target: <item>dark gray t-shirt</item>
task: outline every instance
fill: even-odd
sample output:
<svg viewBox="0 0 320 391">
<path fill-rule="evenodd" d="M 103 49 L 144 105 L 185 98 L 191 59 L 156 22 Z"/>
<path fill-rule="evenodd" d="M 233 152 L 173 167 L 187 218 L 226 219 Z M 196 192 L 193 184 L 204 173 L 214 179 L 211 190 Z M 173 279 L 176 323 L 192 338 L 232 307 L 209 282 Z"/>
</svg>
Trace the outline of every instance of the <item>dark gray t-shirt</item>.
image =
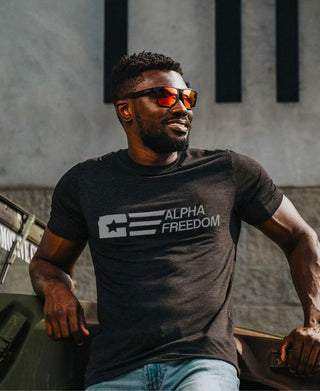
<svg viewBox="0 0 320 391">
<path fill-rule="evenodd" d="M 87 385 L 98 383 L 140 367 L 146 363 L 197 357 L 218 358 L 229 362 L 237 366 L 237 356 L 233 336 L 231 298 L 236 250 L 242 220 L 254 225 L 259 225 L 271 217 L 281 203 L 282 195 L 263 168 L 252 159 L 228 150 L 211 151 L 190 149 L 172 164 L 165 167 L 148 167 L 135 164 L 128 156 L 126 149 L 78 164 L 62 177 L 54 192 L 51 215 L 48 227 L 56 235 L 69 239 L 88 239 L 94 265 L 97 282 L 98 314 L 101 330 L 94 340 L 87 376 Z"/>
</svg>

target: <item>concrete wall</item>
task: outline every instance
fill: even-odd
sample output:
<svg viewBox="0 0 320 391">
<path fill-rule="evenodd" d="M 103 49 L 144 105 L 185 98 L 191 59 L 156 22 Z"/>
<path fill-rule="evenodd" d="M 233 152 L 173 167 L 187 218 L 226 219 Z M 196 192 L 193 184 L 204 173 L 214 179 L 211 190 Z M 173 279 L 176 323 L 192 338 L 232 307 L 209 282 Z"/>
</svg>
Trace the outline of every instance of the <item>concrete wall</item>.
<svg viewBox="0 0 320 391">
<path fill-rule="evenodd" d="M 297 186 L 316 185 L 320 183 L 319 166 L 320 162 L 318 128 L 319 117 L 320 57 L 320 33 L 319 29 L 320 5 L 319 0 L 305 0 L 300 2 L 300 41 L 301 101 L 297 104 L 276 104 L 275 92 L 275 0 L 243 0 L 242 20 L 243 26 L 243 102 L 239 104 L 215 104 L 214 67 L 215 40 L 214 0 L 164 0 L 160 1 L 130 0 L 129 5 L 129 51 L 151 50 L 163 52 L 174 57 L 183 64 L 186 79 L 199 91 L 199 101 L 195 113 L 192 141 L 193 146 L 216 148 L 226 147 L 248 154 L 261 162 L 279 184 Z M 102 105 L 103 53 L 103 0 L 1 0 L 0 5 L 0 42 L 1 46 L 0 67 L 0 126 L 1 132 L 0 155 L 0 185 L 28 185 L 53 186 L 64 171 L 78 161 L 116 149 L 125 147 L 125 138 L 111 105 Z"/>
<path fill-rule="evenodd" d="M 124 133 L 117 121 L 112 105 L 103 105 L 103 0 L 0 0 L 0 191 L 47 221 L 53 187 L 61 174 L 76 162 L 126 146 Z M 243 0 L 242 20 L 243 28 L 243 102 L 239 104 L 219 104 L 215 103 L 214 14 L 214 0 L 163 0 L 159 1 L 131 0 L 129 4 L 129 51 L 151 50 L 167 53 L 182 63 L 186 78 L 199 91 L 199 101 L 196 111 L 191 142 L 194 147 L 230 148 L 254 157 L 264 165 L 276 182 L 294 202 L 307 221 L 320 233 L 319 205 L 320 179 L 319 129 L 320 51 L 320 2 L 316 0 L 300 0 L 300 102 L 293 104 L 276 104 L 275 63 L 275 0 Z M 288 266 L 280 250 L 255 229 L 244 224 L 240 242 L 234 298 L 236 324 L 284 334 L 291 328 L 302 324 L 302 312 L 291 282 Z M 80 259 L 76 277 L 79 298 L 96 299 L 92 266 L 87 251 Z M 17 263 L 0 291 L 31 292 L 31 287 L 26 276 L 26 265 Z"/>
</svg>

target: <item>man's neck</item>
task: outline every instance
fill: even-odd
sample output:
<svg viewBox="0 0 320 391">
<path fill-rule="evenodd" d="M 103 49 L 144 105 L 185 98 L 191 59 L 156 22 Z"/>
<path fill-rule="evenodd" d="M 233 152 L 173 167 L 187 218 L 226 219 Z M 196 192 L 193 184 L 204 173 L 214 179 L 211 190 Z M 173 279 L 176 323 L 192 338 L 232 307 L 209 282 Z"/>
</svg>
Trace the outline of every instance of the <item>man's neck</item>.
<svg viewBox="0 0 320 391">
<path fill-rule="evenodd" d="M 178 152 L 164 153 L 159 154 L 151 150 L 142 149 L 140 150 L 136 148 L 132 150 L 129 146 L 128 151 L 129 157 L 136 163 L 140 165 L 149 166 L 164 166 L 168 165 L 172 163 L 176 160 L 178 156 Z"/>
</svg>

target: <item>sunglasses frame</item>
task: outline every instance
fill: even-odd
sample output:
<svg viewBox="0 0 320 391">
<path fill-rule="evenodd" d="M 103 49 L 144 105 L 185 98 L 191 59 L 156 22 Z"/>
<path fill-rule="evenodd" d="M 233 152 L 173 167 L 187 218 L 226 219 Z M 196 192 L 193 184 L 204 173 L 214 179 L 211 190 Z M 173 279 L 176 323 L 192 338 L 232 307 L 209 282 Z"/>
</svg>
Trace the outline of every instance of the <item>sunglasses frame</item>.
<svg viewBox="0 0 320 391">
<path fill-rule="evenodd" d="M 188 109 L 186 110 L 191 110 L 196 105 L 197 99 L 197 91 L 193 89 L 189 88 L 181 89 L 175 87 L 163 86 L 159 86 L 161 87 L 156 87 L 143 90 L 135 92 L 127 93 L 129 94 L 124 95 L 122 99 L 133 98 L 133 99 L 138 98 L 142 96 L 146 96 L 152 94 L 152 93 L 156 93 L 157 102 L 159 106 L 169 108 L 173 107 L 178 101 L 179 100 L 181 100 L 185 106 L 183 94 L 183 92 L 187 90 L 191 91 L 195 93 L 195 101 L 193 105 L 189 108 L 185 107 Z M 175 89 L 178 93 L 175 101 L 172 105 L 168 106 L 169 105 L 163 105 L 159 103 L 159 91 L 166 88 L 171 88 Z"/>
</svg>

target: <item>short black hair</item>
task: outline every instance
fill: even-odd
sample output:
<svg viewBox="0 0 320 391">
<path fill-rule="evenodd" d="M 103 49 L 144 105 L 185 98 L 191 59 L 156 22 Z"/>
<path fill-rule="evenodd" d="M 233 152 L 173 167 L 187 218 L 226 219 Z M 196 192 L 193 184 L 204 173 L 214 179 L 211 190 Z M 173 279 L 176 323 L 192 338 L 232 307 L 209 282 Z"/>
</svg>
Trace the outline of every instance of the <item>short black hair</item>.
<svg viewBox="0 0 320 391">
<path fill-rule="evenodd" d="M 111 89 L 112 99 L 114 103 L 122 97 L 126 93 L 129 88 L 131 89 L 135 87 L 138 82 L 142 80 L 141 74 L 146 71 L 151 70 L 157 70 L 174 71 L 182 75 L 183 75 L 182 69 L 180 64 L 169 57 L 163 54 L 142 51 L 142 52 L 123 56 L 113 70 L 111 78 Z"/>
</svg>

